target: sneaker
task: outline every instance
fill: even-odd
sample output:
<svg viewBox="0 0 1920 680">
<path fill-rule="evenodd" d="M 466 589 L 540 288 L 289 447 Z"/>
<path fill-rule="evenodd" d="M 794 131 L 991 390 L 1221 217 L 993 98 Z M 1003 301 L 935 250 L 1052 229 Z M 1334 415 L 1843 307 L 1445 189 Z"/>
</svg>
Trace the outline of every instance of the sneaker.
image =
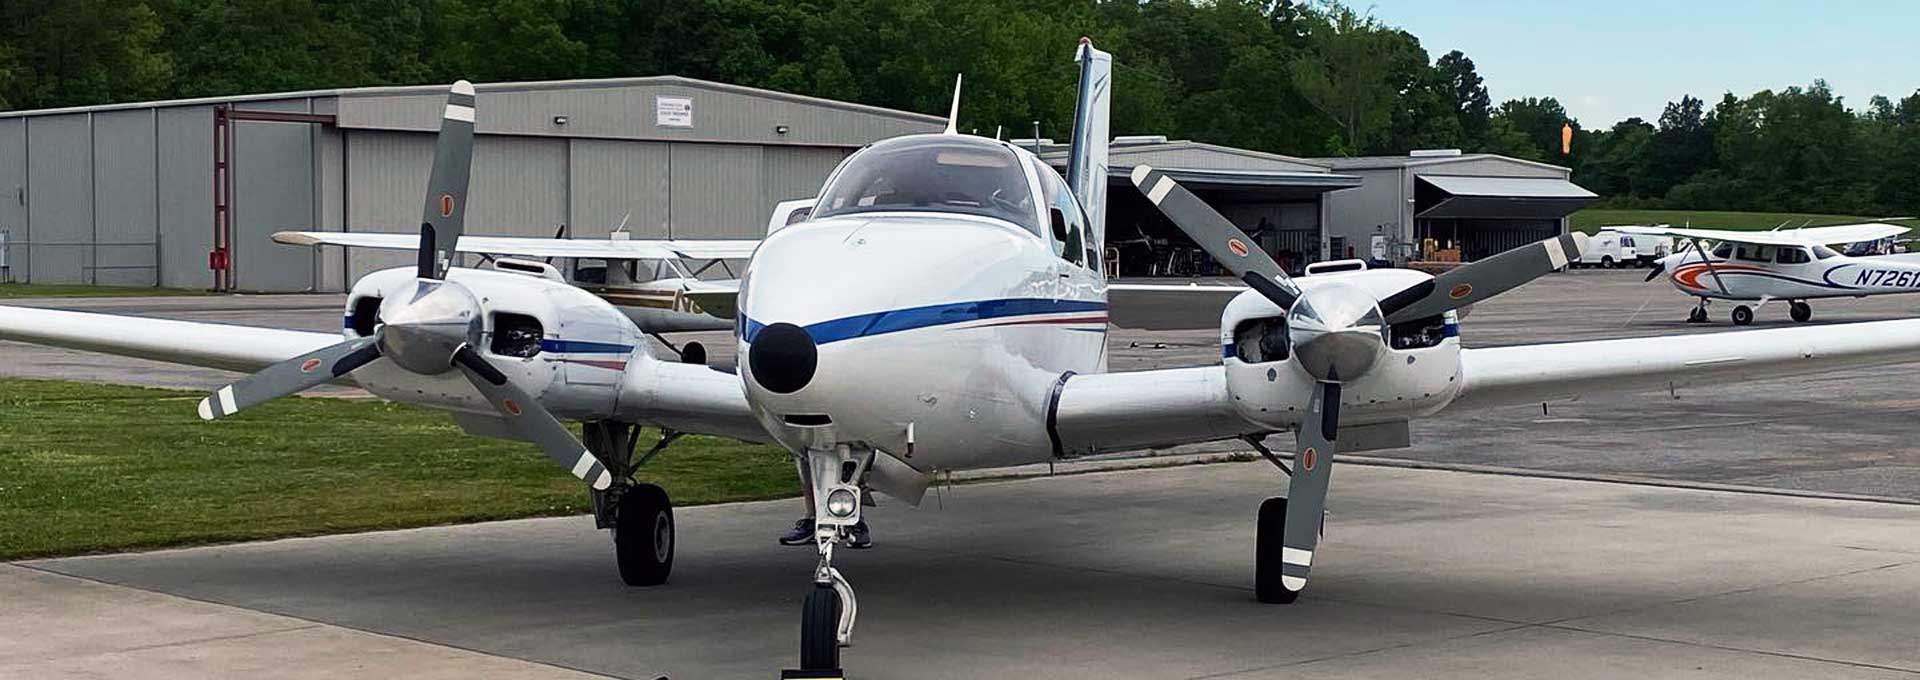
<svg viewBox="0 0 1920 680">
<path fill-rule="evenodd" d="M 849 531 L 850 540 L 846 546 L 851 549 L 866 549 L 872 547 L 873 543 L 871 539 L 868 525 L 862 520 L 851 527 Z"/>
<path fill-rule="evenodd" d="M 779 538 L 779 544 L 792 546 L 807 545 L 814 542 L 815 526 L 815 520 L 811 517 L 805 517 L 796 521 L 792 530 Z"/>
</svg>

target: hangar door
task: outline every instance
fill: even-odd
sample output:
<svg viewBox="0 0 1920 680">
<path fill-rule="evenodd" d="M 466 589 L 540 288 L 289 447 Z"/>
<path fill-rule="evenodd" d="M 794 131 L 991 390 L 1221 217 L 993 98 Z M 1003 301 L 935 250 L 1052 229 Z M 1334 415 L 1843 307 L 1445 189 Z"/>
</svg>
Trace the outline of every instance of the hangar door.
<svg viewBox="0 0 1920 680">
<path fill-rule="evenodd" d="M 27 220 L 27 189 L 26 118 L 0 119 L 0 233 L 4 233 L 9 243 L 0 253 L 0 282 L 24 281 L 27 273 L 26 247 L 16 247 L 10 244 L 28 241 Z"/>
<path fill-rule="evenodd" d="M 1596 195 L 1564 179 L 1429 175 L 1415 177 L 1415 239 L 1424 248 L 1458 248 L 1462 261 L 1472 261 L 1562 233 L 1563 218 L 1596 199 Z"/>
<path fill-rule="evenodd" d="M 469 205 L 465 215 L 467 234 L 551 237 L 566 220 L 567 140 L 489 135 L 475 137 Z M 346 230 L 352 231 L 417 233 L 436 139 L 432 133 L 343 130 L 346 141 Z M 413 264 L 414 254 L 351 248 L 346 264 L 348 281 L 355 281 L 370 271 Z"/>
</svg>

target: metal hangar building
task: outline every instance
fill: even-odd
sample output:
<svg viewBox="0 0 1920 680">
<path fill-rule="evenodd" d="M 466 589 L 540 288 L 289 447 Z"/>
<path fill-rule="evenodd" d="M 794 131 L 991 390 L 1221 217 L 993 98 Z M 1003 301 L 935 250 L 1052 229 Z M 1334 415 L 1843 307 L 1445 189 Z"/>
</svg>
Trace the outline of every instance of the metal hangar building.
<svg viewBox="0 0 1920 680">
<path fill-rule="evenodd" d="M 0 280 L 264 291 L 339 291 L 364 272 L 412 261 L 402 253 L 318 251 L 272 243 L 269 234 L 286 229 L 414 231 L 446 86 L 345 89 L 0 113 Z M 773 202 L 814 195 L 826 174 L 851 152 L 878 138 L 943 129 L 943 118 L 678 77 L 656 77 L 477 85 L 477 132 L 468 225 L 473 234 L 602 237 L 623 221 L 636 238 L 753 238 L 762 234 Z"/>
</svg>

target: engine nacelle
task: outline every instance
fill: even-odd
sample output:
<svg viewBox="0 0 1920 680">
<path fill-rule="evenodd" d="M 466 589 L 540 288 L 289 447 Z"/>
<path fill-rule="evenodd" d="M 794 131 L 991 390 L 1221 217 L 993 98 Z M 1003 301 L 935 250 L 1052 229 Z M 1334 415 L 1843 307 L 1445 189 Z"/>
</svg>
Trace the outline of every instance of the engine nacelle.
<svg viewBox="0 0 1920 680">
<path fill-rule="evenodd" d="M 1376 350 L 1380 355 L 1368 371 L 1356 379 L 1341 381 L 1342 423 L 1351 424 L 1394 421 L 1431 414 L 1450 402 L 1460 387 L 1458 327 L 1455 315 L 1450 311 L 1442 316 L 1389 326 Z M 1249 422 L 1274 430 L 1293 429 L 1307 406 L 1316 379 L 1298 362 L 1289 332 L 1287 311 L 1251 289 L 1232 300 L 1223 312 L 1220 338 L 1228 393 L 1238 414 Z M 1403 270 L 1372 270 L 1294 279 L 1311 296 L 1312 289 L 1328 281 L 1340 281 L 1343 289 L 1356 289 L 1378 297 L 1419 282 L 1425 274 Z"/>
<path fill-rule="evenodd" d="M 475 351 L 562 419 L 595 420 L 615 416 L 628 363 L 651 360 L 650 351 L 638 329 L 609 303 L 576 287 L 534 274 L 457 268 L 448 271 L 448 282 L 468 289 L 482 313 L 482 328 Z M 351 373 L 354 380 L 375 395 L 492 418 L 498 413 L 458 370 L 430 376 L 406 371 L 383 359 Z M 357 282 L 348 298 L 343 334 L 350 338 L 365 337 L 377 328 L 383 299 L 414 294 L 418 282 L 413 267 L 373 272 Z"/>
</svg>

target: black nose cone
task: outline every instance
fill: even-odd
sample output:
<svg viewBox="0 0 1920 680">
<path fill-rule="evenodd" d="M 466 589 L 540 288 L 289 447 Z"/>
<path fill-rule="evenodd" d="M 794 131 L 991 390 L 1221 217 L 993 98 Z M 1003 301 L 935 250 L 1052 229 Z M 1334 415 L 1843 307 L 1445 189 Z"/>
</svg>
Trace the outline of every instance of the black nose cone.
<svg viewBox="0 0 1920 680">
<path fill-rule="evenodd" d="M 792 393 L 806 386 L 814 375 L 817 365 L 817 349 L 812 339 L 801 327 L 788 323 L 776 323 L 765 327 L 752 339 L 748 359 L 752 378 L 765 389 L 782 394 Z"/>
</svg>

